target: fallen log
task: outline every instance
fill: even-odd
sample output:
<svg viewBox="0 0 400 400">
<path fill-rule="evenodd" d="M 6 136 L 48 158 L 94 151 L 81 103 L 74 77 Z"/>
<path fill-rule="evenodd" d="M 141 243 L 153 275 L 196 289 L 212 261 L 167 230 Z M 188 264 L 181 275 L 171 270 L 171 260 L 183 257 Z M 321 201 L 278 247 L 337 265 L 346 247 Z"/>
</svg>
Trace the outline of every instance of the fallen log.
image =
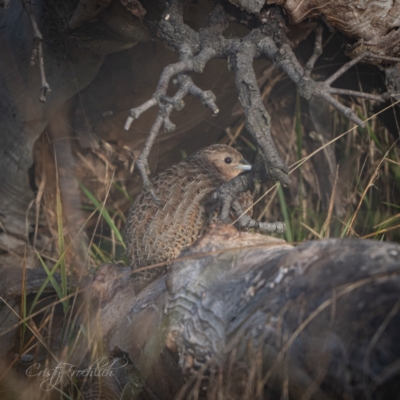
<svg viewBox="0 0 400 400">
<path fill-rule="evenodd" d="M 132 296 L 131 281 L 125 277 L 122 283 L 115 279 L 116 267 L 107 267 L 108 272 L 100 271 L 102 286 L 91 284 L 91 295 L 102 300 L 98 315 L 90 321 L 92 326 L 101 327 L 103 343 L 108 354 L 118 349 L 129 358 L 140 374 L 142 395 L 162 399 L 220 398 L 227 399 L 333 399 L 396 398 L 398 392 L 400 344 L 398 340 L 400 328 L 400 246 L 396 244 L 350 239 L 332 239 L 308 242 L 294 248 L 281 240 L 259 235 L 237 232 L 232 226 L 220 225 L 183 253 L 171 267 L 167 275 L 152 283 L 136 296 Z"/>
<path fill-rule="evenodd" d="M 103 265 L 81 288 L 88 306 L 78 319 L 80 330 L 86 315 L 85 332 L 74 344 L 69 359 L 65 349 L 60 358 L 75 366 L 93 367 L 100 355 L 113 360 L 115 373 L 99 382 L 93 377 L 78 382 L 83 398 L 188 399 L 398 399 L 400 377 L 400 311 L 400 248 L 398 244 L 356 239 L 330 239 L 306 242 L 294 248 L 282 240 L 261 235 L 239 232 L 229 225 L 217 225 L 212 231 L 182 253 L 166 274 L 135 295 L 132 288 L 134 277 L 131 271 L 112 264 Z M 43 381 L 44 377 L 37 377 L 36 386 Z"/>
</svg>

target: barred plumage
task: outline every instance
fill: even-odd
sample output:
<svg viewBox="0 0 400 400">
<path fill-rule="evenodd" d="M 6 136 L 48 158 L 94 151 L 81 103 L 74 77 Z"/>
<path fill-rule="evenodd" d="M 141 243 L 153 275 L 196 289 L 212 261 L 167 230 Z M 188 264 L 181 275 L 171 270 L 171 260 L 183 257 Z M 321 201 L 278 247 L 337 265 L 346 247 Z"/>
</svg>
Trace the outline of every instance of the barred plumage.
<svg viewBox="0 0 400 400">
<path fill-rule="evenodd" d="M 215 205 L 211 203 L 211 194 L 223 183 L 240 174 L 245 169 L 250 169 L 249 164 L 237 150 L 225 145 L 212 145 L 195 153 L 161 173 L 152 179 L 153 188 L 156 194 L 161 201 L 161 206 L 156 205 L 150 193 L 143 190 L 139 194 L 129 212 L 126 224 L 126 239 L 128 258 L 132 268 L 138 268 L 162 262 L 169 262 L 176 258 L 182 249 L 190 245 L 198 238 L 206 232 L 211 222 L 216 220 L 217 212 Z M 139 273 L 135 278 L 139 281 L 139 288 L 143 286 L 167 268 L 161 267 Z M 243 206 L 247 208 L 253 203 L 250 192 L 242 193 L 240 200 Z"/>
</svg>

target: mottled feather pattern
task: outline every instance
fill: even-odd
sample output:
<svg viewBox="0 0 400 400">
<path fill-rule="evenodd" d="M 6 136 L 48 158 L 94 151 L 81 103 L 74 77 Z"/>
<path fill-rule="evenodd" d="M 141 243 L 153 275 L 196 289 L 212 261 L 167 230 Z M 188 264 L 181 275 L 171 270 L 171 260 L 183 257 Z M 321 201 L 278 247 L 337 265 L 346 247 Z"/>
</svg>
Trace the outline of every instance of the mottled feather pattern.
<svg viewBox="0 0 400 400">
<path fill-rule="evenodd" d="M 245 162 L 241 154 L 231 147 L 223 145 L 213 145 L 196 153 L 161 173 L 152 179 L 153 188 L 161 203 L 160 207 L 155 203 L 150 193 L 143 190 L 139 194 L 129 212 L 126 225 L 126 237 L 127 251 L 130 264 L 133 269 L 163 262 L 170 262 L 178 256 L 182 249 L 190 245 L 205 233 L 211 222 L 217 220 L 217 212 L 211 203 L 211 194 L 222 184 L 241 172 L 234 163 Z M 134 277 L 145 283 L 153 279 L 167 268 L 165 266 L 141 272 L 139 276 Z M 252 201 L 250 191 L 241 195 L 241 202 L 244 207 L 251 205 Z M 232 167 L 228 165 L 224 166 L 223 161 L 228 157 L 232 159 Z"/>
</svg>

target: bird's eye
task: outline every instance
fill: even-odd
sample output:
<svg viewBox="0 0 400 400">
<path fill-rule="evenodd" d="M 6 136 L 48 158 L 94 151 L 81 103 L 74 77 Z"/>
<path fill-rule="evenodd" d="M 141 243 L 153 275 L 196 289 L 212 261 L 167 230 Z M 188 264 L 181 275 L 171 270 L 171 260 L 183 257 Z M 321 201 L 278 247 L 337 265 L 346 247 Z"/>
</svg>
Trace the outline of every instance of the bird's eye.
<svg viewBox="0 0 400 400">
<path fill-rule="evenodd" d="M 227 157 L 224 159 L 225 163 L 230 164 L 232 161 L 233 160 L 229 157 Z"/>
</svg>

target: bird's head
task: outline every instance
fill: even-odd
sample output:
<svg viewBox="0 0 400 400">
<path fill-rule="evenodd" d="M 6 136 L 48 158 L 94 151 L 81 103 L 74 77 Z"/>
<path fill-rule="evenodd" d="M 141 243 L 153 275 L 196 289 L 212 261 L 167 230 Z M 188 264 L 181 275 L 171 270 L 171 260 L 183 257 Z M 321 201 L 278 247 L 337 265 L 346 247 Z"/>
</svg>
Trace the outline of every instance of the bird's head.
<svg viewBox="0 0 400 400">
<path fill-rule="evenodd" d="M 242 173 L 247 172 L 251 170 L 251 164 L 245 160 L 241 153 L 235 149 L 229 146 L 225 145 L 218 144 L 207 147 L 199 152 L 204 156 L 213 169 L 214 168 L 221 174 L 221 178 L 226 182 L 232 179 Z"/>
</svg>

